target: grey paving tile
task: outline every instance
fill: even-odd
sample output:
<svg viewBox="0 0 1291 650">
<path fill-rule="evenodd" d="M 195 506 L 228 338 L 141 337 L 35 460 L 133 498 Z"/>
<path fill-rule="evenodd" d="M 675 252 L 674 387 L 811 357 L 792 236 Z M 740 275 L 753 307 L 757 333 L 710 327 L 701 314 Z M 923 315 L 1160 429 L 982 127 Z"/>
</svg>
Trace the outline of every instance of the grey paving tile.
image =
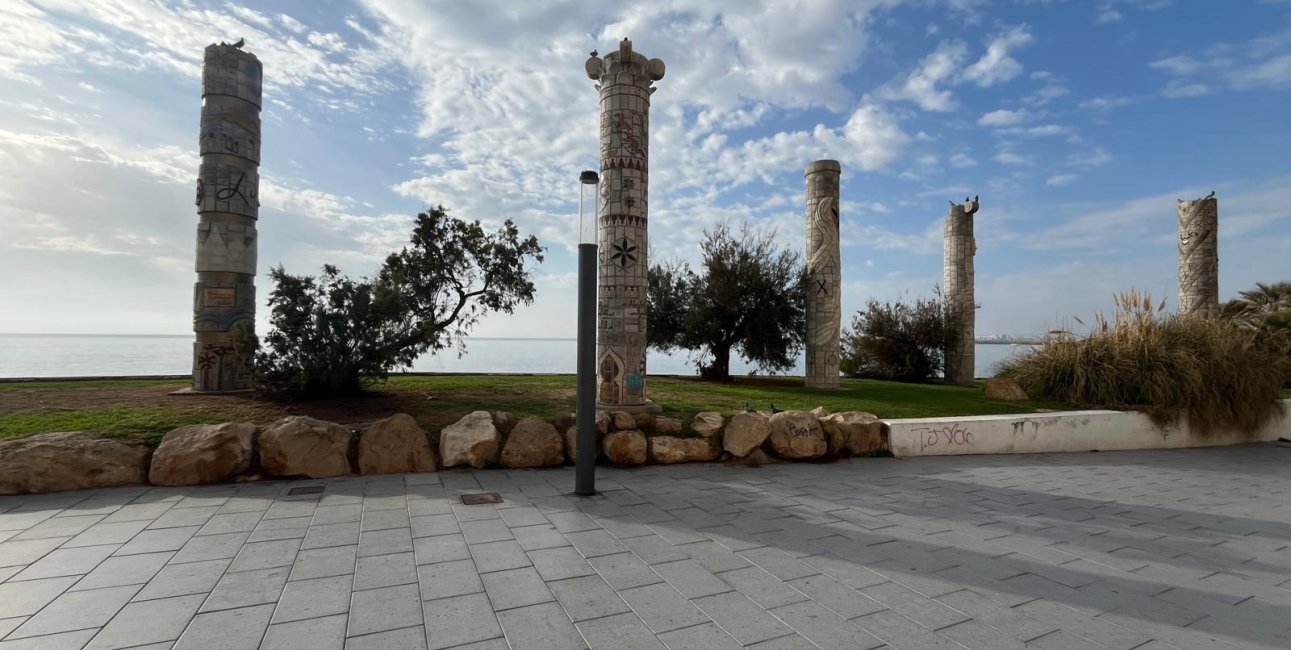
<svg viewBox="0 0 1291 650">
<path fill-rule="evenodd" d="M 220 579 L 199 611 L 205 612 L 246 607 L 277 602 L 281 596 L 289 571 L 285 566 L 276 568 L 227 573 Z"/>
<path fill-rule="evenodd" d="M 151 522 L 151 518 L 145 518 L 133 520 L 113 521 L 115 515 L 108 517 L 77 535 L 63 545 L 67 548 L 108 544 L 125 544 L 144 529 Z"/>
<path fill-rule="evenodd" d="M 819 570 L 795 558 L 781 549 L 770 547 L 762 547 L 743 551 L 739 554 L 783 581 L 787 581 L 818 574 Z"/>
<path fill-rule="evenodd" d="M 1026 644 L 1008 636 L 985 624 L 971 620 L 937 630 L 938 635 L 946 637 L 971 650 L 1025 650 Z"/>
<path fill-rule="evenodd" d="M 207 507 L 172 508 L 149 524 L 147 529 L 155 529 L 196 526 L 201 526 L 208 522 L 219 510 L 219 506 L 205 506 Z"/>
<path fill-rule="evenodd" d="M 359 557 L 407 552 L 412 552 L 414 548 L 410 528 L 391 528 L 378 530 L 364 531 L 360 533 L 358 545 L 358 553 Z"/>
<path fill-rule="evenodd" d="M 579 622 L 596 618 L 629 612 L 630 608 L 599 575 L 582 576 L 546 583 L 548 587 L 573 621 Z"/>
<path fill-rule="evenodd" d="M 764 608 L 768 609 L 788 604 L 807 600 L 808 597 L 790 585 L 781 581 L 757 566 L 750 566 L 745 568 L 724 572 L 718 576 L 723 581 Z"/>
<path fill-rule="evenodd" d="M 866 631 L 850 623 L 831 611 L 814 602 L 803 602 L 783 606 L 769 611 L 802 635 L 822 648 L 857 649 L 869 649 L 882 647 L 885 642 Z"/>
<path fill-rule="evenodd" d="M 417 585 L 403 585 L 353 592 L 347 631 L 347 636 L 356 636 L 415 626 L 422 622 L 422 611 L 419 591 Z"/>
<path fill-rule="evenodd" d="M 691 601 L 741 644 L 748 645 L 793 634 L 794 630 L 785 625 L 747 597 L 737 592 L 729 592 L 696 599 Z"/>
<path fill-rule="evenodd" d="M 337 546 L 358 545 L 361 524 L 357 522 L 343 522 L 345 523 L 323 524 L 313 525 L 308 530 L 301 546 L 302 549 L 310 549 Z"/>
<path fill-rule="evenodd" d="M 818 650 L 819 646 L 809 641 L 805 638 L 797 634 L 787 636 L 778 638 L 747 646 L 747 648 L 759 650 Z"/>
<path fill-rule="evenodd" d="M 358 590 L 407 584 L 418 582 L 414 553 L 408 552 L 358 558 L 354 578 L 354 589 Z"/>
<path fill-rule="evenodd" d="M 586 557 L 590 558 L 605 555 L 620 553 L 628 549 L 605 530 L 593 530 L 569 533 L 565 535 L 569 542 Z"/>
<path fill-rule="evenodd" d="M 194 595 L 131 603 L 125 606 L 91 641 L 86 650 L 112 650 L 175 640 L 179 637 L 205 598 L 204 594 Z"/>
<path fill-rule="evenodd" d="M 175 553 L 169 552 L 113 557 L 107 558 L 75 584 L 70 590 L 84 590 L 125 585 L 143 585 L 150 581 Z"/>
<path fill-rule="evenodd" d="M 14 582 L 45 578 L 87 574 L 121 547 L 120 545 L 106 545 L 77 548 L 57 549 L 52 551 L 11 578 L 8 582 Z"/>
<path fill-rule="evenodd" d="M 566 534 L 581 531 L 597 530 L 601 528 L 594 519 L 585 513 L 571 510 L 570 511 L 550 512 L 545 514 L 548 520 L 561 532 Z"/>
<path fill-rule="evenodd" d="M 56 537 L 71 537 L 79 534 L 103 519 L 104 515 L 81 515 L 77 516 L 56 517 L 45 520 L 11 537 L 12 540 L 25 540 Z"/>
<path fill-rule="evenodd" d="M 738 649 L 744 647 L 714 623 L 707 623 L 668 632 L 658 635 L 660 639 L 671 648 L 695 648 L 714 649 L 731 648 Z"/>
<path fill-rule="evenodd" d="M 671 585 L 683 594 L 686 598 L 691 599 L 732 591 L 733 587 L 705 569 L 694 560 L 687 559 L 679 561 L 652 565 L 653 569 Z"/>
<path fill-rule="evenodd" d="M 455 516 L 450 513 L 420 516 L 411 518 L 412 536 L 415 538 L 460 533 L 461 529 Z"/>
<path fill-rule="evenodd" d="M 588 561 L 591 565 L 613 588 L 619 591 L 630 588 L 662 583 L 663 579 L 656 573 L 641 559 L 629 552 L 592 558 Z"/>
<path fill-rule="evenodd" d="M 575 625 L 592 648 L 613 648 L 617 650 L 663 650 L 664 646 L 639 617 L 632 613 L 617 615 L 583 621 Z"/>
<path fill-rule="evenodd" d="M 271 604 L 197 614 L 174 645 L 175 650 L 206 650 L 216 648 L 259 648 L 275 606 Z"/>
<path fill-rule="evenodd" d="M 193 562 L 202 562 L 221 559 L 232 559 L 240 552 L 249 535 L 246 531 L 233 533 L 219 534 L 205 536 L 195 536 L 184 544 L 170 561 L 171 565 Z"/>
<path fill-rule="evenodd" d="M 57 537 L 32 540 L 25 540 L 0 542 L 0 567 L 29 565 L 38 561 L 45 555 L 71 539 L 67 537 Z"/>
<path fill-rule="evenodd" d="M 383 510 L 369 511 L 363 514 L 361 521 L 361 531 L 370 531 L 410 527 L 410 518 L 406 508 L 396 510 Z"/>
<path fill-rule="evenodd" d="M 969 617 L 962 613 L 895 583 L 890 582 L 858 590 L 859 592 L 881 603 L 887 607 L 914 620 L 930 630 L 935 630 L 969 620 Z"/>
<path fill-rule="evenodd" d="M 24 616 L 18 616 L 16 617 L 6 618 L 0 619 L 0 639 L 2 639 L 24 622 L 25 622 L 28 617 Z"/>
<path fill-rule="evenodd" d="M 135 597 L 135 601 L 151 600 L 196 594 L 207 594 L 213 589 L 225 572 L 230 562 L 226 559 L 179 564 L 171 564 L 164 567 L 153 577 Z"/>
<path fill-rule="evenodd" d="M 297 518 L 269 519 L 261 521 L 256 527 L 248 538 L 248 542 L 256 542 L 294 539 L 298 540 L 303 539 L 312 519 L 308 517 L 299 517 Z"/>
<path fill-rule="evenodd" d="M 816 575 L 793 580 L 787 584 L 846 619 L 851 619 L 887 609 L 885 605 L 825 575 Z"/>
<path fill-rule="evenodd" d="M 584 649 L 588 647 L 579 633 L 560 606 L 555 603 L 547 603 L 498 612 L 497 616 L 508 641 L 513 647 L 526 648 L 553 648 Z"/>
<path fill-rule="evenodd" d="M 676 547 L 713 573 L 719 573 L 753 566 L 750 562 L 728 548 L 716 542 L 708 541 L 681 545 Z"/>
<path fill-rule="evenodd" d="M 520 506 L 522 507 L 502 508 L 498 508 L 498 513 L 501 518 L 509 527 L 516 528 L 549 523 L 548 518 L 537 508 L 530 506 Z"/>
<path fill-rule="evenodd" d="M 620 590 L 619 594 L 642 620 L 657 634 L 711 621 L 710 619 L 668 584 L 656 584 Z"/>
<path fill-rule="evenodd" d="M 425 631 L 423 626 L 419 626 L 387 631 L 346 639 L 344 643 L 345 650 L 423 650 L 427 648 Z"/>
<path fill-rule="evenodd" d="M 656 534 L 651 534 L 621 540 L 621 544 L 626 547 L 649 564 L 654 564 L 689 559 L 689 555 L 663 538 Z"/>
<path fill-rule="evenodd" d="M 502 635 L 502 629 L 486 595 L 480 593 L 458 596 L 430 601 L 423 603 L 424 624 L 426 629 L 433 631 L 427 634 L 429 648 L 447 648 L 498 637 Z"/>
<path fill-rule="evenodd" d="M 553 595 L 537 572 L 531 567 L 520 568 L 484 574 L 480 577 L 494 609 L 498 611 L 553 601 Z"/>
<path fill-rule="evenodd" d="M 180 550 L 193 536 L 199 528 L 195 526 L 179 527 L 156 530 L 144 530 L 135 535 L 129 542 L 116 551 L 116 555 L 141 554 Z"/>
<path fill-rule="evenodd" d="M 530 560 L 518 543 L 513 540 L 473 544 L 469 546 L 477 568 L 480 573 L 519 568 L 532 565 Z"/>
<path fill-rule="evenodd" d="M 0 584 L 0 619 L 33 615 L 68 589 L 77 581 L 78 577 L 61 577 L 14 583 Z"/>
<path fill-rule="evenodd" d="M 504 540 L 512 540 L 513 536 L 508 526 L 500 519 L 460 522 L 462 532 L 468 544 L 473 545 Z"/>
<path fill-rule="evenodd" d="M 528 555 L 534 567 L 546 581 L 562 580 L 567 578 L 591 575 L 595 575 L 596 571 L 586 559 L 571 546 L 552 548 L 529 551 Z"/>
<path fill-rule="evenodd" d="M 469 559 L 471 555 L 463 536 L 459 534 L 448 534 L 414 539 L 414 552 L 417 565 L 465 559 Z"/>
<path fill-rule="evenodd" d="M 362 511 L 361 504 L 346 504 L 348 505 L 320 506 L 314 511 L 312 524 L 316 525 L 357 522 L 361 521 Z"/>
<path fill-rule="evenodd" d="M 292 500 L 288 501 L 275 501 L 266 512 L 264 516 L 265 519 L 288 518 L 312 516 L 318 506 L 318 502 L 314 500 Z"/>
<path fill-rule="evenodd" d="M 535 525 L 512 528 L 511 532 L 522 548 L 527 551 L 551 548 L 570 546 L 570 542 L 550 524 L 539 524 Z"/>
<path fill-rule="evenodd" d="M 350 574 L 355 572 L 356 567 L 357 545 L 351 545 L 302 550 L 297 554 L 288 580 L 305 580 L 315 578 Z"/>
<path fill-rule="evenodd" d="M 283 567 L 289 567 L 293 564 L 300 546 L 300 540 L 279 540 L 263 542 L 249 543 L 242 546 L 228 568 L 228 572 L 236 572 Z"/>
<path fill-rule="evenodd" d="M 471 559 L 418 566 L 417 571 L 422 597 L 427 600 L 483 592 L 484 587 L 479 573 Z"/>
<path fill-rule="evenodd" d="M 254 511 L 223 514 L 216 514 L 206 521 L 197 532 L 195 536 L 212 535 L 239 532 L 248 532 L 254 531 L 261 520 L 263 513 Z"/>
<path fill-rule="evenodd" d="M 345 633 L 348 616 L 343 614 L 307 620 L 271 624 L 266 631 L 259 650 L 342 650 L 345 646 Z M 393 648 L 398 648 L 396 644 L 389 644 Z"/>
<path fill-rule="evenodd" d="M 0 650 L 79 650 L 92 638 L 98 630 L 94 628 L 82 630 L 72 631 L 36 637 L 7 640 L 0 643 Z"/>
<path fill-rule="evenodd" d="M 272 622 L 276 624 L 347 613 L 349 609 L 352 589 L 352 576 L 343 575 L 290 582 L 286 584 L 273 615 Z"/>
<path fill-rule="evenodd" d="M 139 586 L 121 586 L 81 592 L 66 592 L 51 602 L 6 637 L 12 639 L 38 636 L 104 626 L 123 607 L 138 590 Z"/>
</svg>

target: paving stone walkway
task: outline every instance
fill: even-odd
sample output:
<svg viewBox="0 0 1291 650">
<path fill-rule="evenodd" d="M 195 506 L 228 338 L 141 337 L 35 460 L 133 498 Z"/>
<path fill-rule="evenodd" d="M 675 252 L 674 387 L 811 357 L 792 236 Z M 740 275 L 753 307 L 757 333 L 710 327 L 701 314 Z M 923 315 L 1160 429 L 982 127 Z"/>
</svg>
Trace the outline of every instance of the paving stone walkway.
<svg viewBox="0 0 1291 650">
<path fill-rule="evenodd" d="M 0 650 L 83 648 L 663 648 L 1142 648 L 1291 647 L 1291 444 L 1278 443 L 1218 449 L 1054 455 L 881 459 L 752 467 L 693 465 L 599 470 L 600 497 L 571 498 L 572 470 L 470 471 L 186 488 L 127 488 L 0 499 Z M 497 505 L 462 505 L 460 494 L 497 491 L 505 500 Z"/>
</svg>

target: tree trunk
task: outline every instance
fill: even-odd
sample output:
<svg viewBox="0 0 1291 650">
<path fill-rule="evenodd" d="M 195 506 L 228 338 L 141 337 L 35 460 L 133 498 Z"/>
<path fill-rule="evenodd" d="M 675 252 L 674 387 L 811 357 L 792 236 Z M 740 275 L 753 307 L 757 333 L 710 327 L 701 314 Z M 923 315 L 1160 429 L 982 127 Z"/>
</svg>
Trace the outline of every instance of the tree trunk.
<svg viewBox="0 0 1291 650">
<path fill-rule="evenodd" d="M 702 374 L 705 379 L 720 381 L 730 381 L 731 378 L 729 370 L 731 345 L 725 344 L 723 345 L 714 345 L 711 349 L 713 356 L 713 361 L 705 370 Z"/>
</svg>

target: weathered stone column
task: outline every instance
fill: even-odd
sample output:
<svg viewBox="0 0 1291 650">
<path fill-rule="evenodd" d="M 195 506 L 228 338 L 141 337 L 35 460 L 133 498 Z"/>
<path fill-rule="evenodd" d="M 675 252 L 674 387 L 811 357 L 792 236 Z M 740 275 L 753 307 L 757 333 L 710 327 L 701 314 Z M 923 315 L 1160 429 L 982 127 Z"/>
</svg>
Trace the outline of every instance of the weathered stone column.
<svg viewBox="0 0 1291 650">
<path fill-rule="evenodd" d="M 1179 297 L 1179 313 L 1196 313 L 1207 315 L 1216 313 L 1219 307 L 1218 286 L 1218 201 L 1213 192 L 1209 196 L 1191 201 L 1178 200 L 1177 208 L 1179 231 Z"/>
<path fill-rule="evenodd" d="M 223 392 L 249 389 L 249 379 L 233 348 L 234 330 L 240 327 L 254 327 L 255 301 L 254 279 L 257 268 L 258 167 L 260 158 L 260 118 L 262 67 L 256 56 L 242 50 L 240 41 L 236 46 L 223 43 L 207 46 L 204 56 L 200 145 L 201 163 L 195 198 L 199 215 L 195 269 L 198 276 L 194 291 L 194 327 L 193 390 L 199 392 Z"/>
<path fill-rule="evenodd" d="M 588 77 L 599 82 L 601 158 L 598 237 L 599 243 L 598 305 L 597 402 L 603 408 L 629 411 L 652 410 L 656 407 L 645 396 L 646 354 L 647 333 L 646 328 L 647 255 L 648 147 L 650 95 L 655 91 L 651 83 L 664 78 L 664 62 L 633 52 L 630 40 L 624 39 L 617 50 L 599 58 L 594 51 L 585 66 Z"/>
<path fill-rule="evenodd" d="M 839 388 L 839 356 L 841 336 L 841 274 L 839 228 L 839 201 L 841 166 L 836 160 L 819 160 L 808 165 L 805 171 L 806 185 L 806 262 L 811 281 L 807 294 L 805 383 L 808 388 Z"/>
<path fill-rule="evenodd" d="M 975 321 L 974 260 L 976 246 L 973 229 L 973 216 L 980 206 L 976 197 L 961 204 L 951 203 L 944 228 L 944 275 L 943 298 L 946 310 L 956 328 L 951 334 L 951 341 L 947 347 L 945 359 L 945 381 L 950 384 L 972 385 L 974 381 L 975 359 Z"/>
</svg>

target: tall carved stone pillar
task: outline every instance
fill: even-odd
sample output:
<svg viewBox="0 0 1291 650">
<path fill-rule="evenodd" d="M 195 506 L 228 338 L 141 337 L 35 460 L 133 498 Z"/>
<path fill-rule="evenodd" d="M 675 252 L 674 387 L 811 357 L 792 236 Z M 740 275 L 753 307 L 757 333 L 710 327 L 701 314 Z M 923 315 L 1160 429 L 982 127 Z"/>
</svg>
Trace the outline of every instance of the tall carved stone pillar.
<svg viewBox="0 0 1291 650">
<path fill-rule="evenodd" d="M 656 407 L 645 397 L 646 358 L 647 233 L 649 106 L 653 82 L 664 78 L 664 62 L 633 52 L 630 40 L 624 39 L 617 50 L 599 58 L 594 51 L 585 66 L 588 77 L 599 82 L 600 112 L 600 194 L 598 202 L 598 237 L 599 245 L 598 302 L 597 403 L 604 408 L 630 411 L 651 410 Z"/>
<path fill-rule="evenodd" d="M 819 160 L 808 165 L 805 171 L 806 183 L 806 259 L 810 280 L 807 296 L 807 325 L 805 383 L 808 388 L 838 388 L 840 384 L 839 375 L 839 358 L 841 334 L 841 275 L 839 225 L 839 201 L 841 166 L 837 160 Z"/>
<path fill-rule="evenodd" d="M 204 56 L 200 142 L 201 163 L 195 196 L 199 219 L 197 231 L 196 262 L 197 281 L 194 290 L 194 325 L 193 392 L 223 392 L 249 389 L 249 378 L 233 349 L 233 335 L 238 326 L 254 327 L 255 301 L 254 279 L 257 267 L 258 169 L 260 153 L 262 65 L 255 56 L 237 46 L 222 43 L 207 46 Z"/>
<path fill-rule="evenodd" d="M 950 384 L 972 385 L 974 381 L 975 359 L 975 322 L 974 259 L 976 248 L 973 227 L 973 216 L 980 206 L 976 197 L 961 204 L 951 203 L 944 228 L 944 274 L 943 299 L 948 314 L 956 326 L 946 351 L 945 362 L 945 381 Z"/>
<path fill-rule="evenodd" d="M 1191 201 L 1179 200 L 1177 208 L 1179 227 L 1179 313 L 1197 313 L 1210 316 L 1218 311 L 1218 201 L 1213 192 L 1209 196 Z"/>
</svg>

